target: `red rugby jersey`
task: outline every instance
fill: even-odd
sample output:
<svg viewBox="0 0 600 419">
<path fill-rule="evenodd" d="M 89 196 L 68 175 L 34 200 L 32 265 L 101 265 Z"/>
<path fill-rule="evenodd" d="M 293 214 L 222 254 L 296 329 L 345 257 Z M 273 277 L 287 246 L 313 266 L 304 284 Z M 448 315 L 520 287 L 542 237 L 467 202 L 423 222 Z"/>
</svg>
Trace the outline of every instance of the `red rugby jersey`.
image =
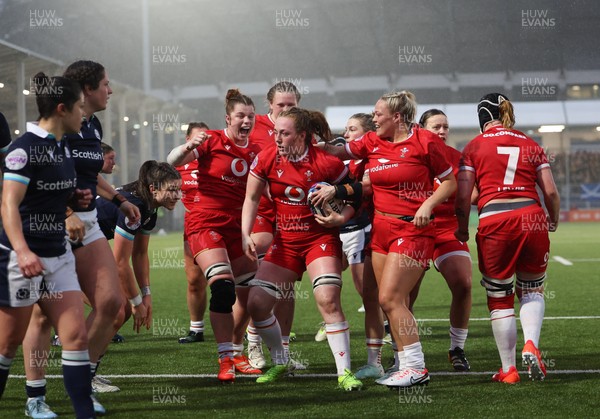
<svg viewBox="0 0 600 419">
<path fill-rule="evenodd" d="M 200 197 L 198 187 L 198 161 L 196 160 L 191 161 L 191 162 L 181 166 L 176 167 L 182 178 L 182 188 L 181 186 L 182 196 L 181 201 L 188 212 L 191 210 L 194 204 L 200 201 Z"/>
<path fill-rule="evenodd" d="M 274 127 L 274 123 L 268 114 L 264 115 L 256 115 L 255 120 L 255 124 L 249 139 L 259 146 L 261 150 L 275 145 L 275 139 L 276 137 Z M 269 220 L 275 220 L 274 204 L 270 199 L 263 195 L 261 198 L 259 205 L 258 214 Z"/>
<path fill-rule="evenodd" d="M 264 115 L 256 115 L 254 127 L 250 135 L 250 140 L 255 143 L 258 144 L 261 150 L 271 145 L 275 144 L 275 137 L 274 123 L 268 114 Z"/>
<path fill-rule="evenodd" d="M 256 177 L 267 182 L 275 205 L 277 216 L 277 228 L 281 231 L 310 232 L 322 232 L 326 230 L 332 230 L 321 226 L 316 222 L 307 202 L 307 195 L 310 188 L 314 183 L 321 182 L 336 184 L 346 177 L 348 170 L 340 159 L 327 153 L 322 150 L 309 145 L 304 155 L 293 161 L 278 155 L 276 147 L 270 147 L 259 153 L 251 168 L 251 174 Z"/>
<path fill-rule="evenodd" d="M 193 151 L 198 163 L 198 191 L 203 209 L 207 209 L 231 211 L 235 209 L 241 210 L 245 196 L 246 183 L 250 165 L 260 150 L 258 146 L 249 140 L 245 146 L 237 146 L 233 140 L 228 138 L 225 130 L 210 130 L 206 133 L 212 136 Z"/>
<path fill-rule="evenodd" d="M 494 126 L 468 143 L 462 154 L 460 169 L 470 171 L 475 174 L 476 184 L 479 191 L 478 207 L 480 211 L 486 203 L 494 199 L 531 198 L 539 203 L 539 198 L 536 190 L 537 172 L 550 165 L 543 149 L 534 141 L 521 132 L 516 130 L 503 128 L 502 126 Z"/>
<path fill-rule="evenodd" d="M 452 167 L 446 156 L 445 145 L 438 136 L 426 130 L 414 127 L 408 138 L 402 142 L 394 143 L 381 139 L 373 132 L 366 133 L 363 137 L 346 144 L 346 150 L 355 158 L 369 159 L 367 165 L 373 190 L 373 198 L 375 209 L 387 213 L 403 215 L 414 215 L 422 204 L 433 192 L 434 177 L 442 178 L 451 173 Z"/>
<path fill-rule="evenodd" d="M 455 219 L 455 203 L 456 193 L 454 193 L 445 201 L 439 205 L 433 210 L 438 220 L 443 217 L 444 218 L 448 218 Z M 459 168 L 460 161 L 462 153 L 450 146 L 446 145 L 447 157 L 453 168 L 453 172 L 456 176 L 458 172 Z M 434 192 L 440 186 L 440 182 L 436 177 L 434 184 Z"/>
</svg>

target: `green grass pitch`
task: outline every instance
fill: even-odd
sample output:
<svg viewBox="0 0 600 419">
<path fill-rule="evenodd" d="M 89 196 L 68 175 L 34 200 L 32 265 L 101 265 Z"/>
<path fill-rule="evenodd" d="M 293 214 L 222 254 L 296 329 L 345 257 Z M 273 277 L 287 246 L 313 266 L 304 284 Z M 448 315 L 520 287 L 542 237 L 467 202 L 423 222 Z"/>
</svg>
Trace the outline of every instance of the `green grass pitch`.
<svg viewBox="0 0 600 419">
<path fill-rule="evenodd" d="M 181 234 L 152 237 L 150 254 L 154 312 L 154 327 L 137 335 L 129 322 L 120 330 L 127 340 L 122 344 L 112 344 L 102 363 L 100 374 L 110 377 L 122 390 L 117 393 L 98 395 L 111 418 L 282 417 L 444 417 L 588 417 L 600 415 L 600 399 L 597 394 L 600 383 L 599 339 L 600 313 L 597 302 L 600 291 L 600 223 L 561 224 L 558 231 L 552 234 L 551 256 L 559 256 L 573 263 L 568 265 L 552 260 L 549 267 L 546 291 L 546 318 L 542 332 L 540 348 L 548 366 L 548 376 L 545 382 L 530 382 L 524 373 L 520 384 L 512 386 L 492 383 L 489 372 L 498 370 L 500 364 L 489 321 L 479 319 L 488 317 L 485 292 L 479 284 L 479 273 L 474 263 L 473 307 L 466 351 L 472 367 L 472 374 L 453 374 L 447 357 L 450 293 L 442 277 L 432 269 L 427 275 L 414 311 L 419 323 L 428 368 L 432 376 L 428 387 L 409 389 L 399 393 L 365 380 L 364 391 L 351 393 L 338 390 L 333 358 L 326 342 L 314 342 L 314 335 L 320 320 L 309 285 L 304 280 L 297 293 L 296 315 L 293 329 L 299 338 L 289 346 L 296 357 L 309 365 L 309 369 L 270 385 L 257 385 L 251 377 L 239 376 L 234 385 L 220 385 L 214 376 L 217 371 L 216 347 L 209 322 L 204 343 L 179 345 L 176 338 L 186 332 L 189 322 L 185 299 L 186 283 L 182 267 Z M 361 305 L 348 271 L 344 273 L 343 306 L 351 327 L 352 362 L 354 370 L 366 362 L 363 315 L 356 310 Z M 0 408 L 0 418 L 24 417 L 24 378 L 14 377 L 9 380 Z M 49 378 L 47 401 L 60 417 L 74 417 L 60 378 Z M 22 357 L 19 352 L 10 374 L 23 375 Z M 392 358 L 391 346 L 386 346 L 383 353 L 384 365 Z M 48 374 L 60 374 L 60 367 L 52 363 Z M 524 343 L 519 330 L 518 351 Z M 55 359 L 60 359 L 59 349 L 53 348 Z M 197 377 L 173 377 L 178 374 L 201 376 Z M 596 318 L 574 319 L 575 316 L 591 316 Z M 474 242 L 470 240 L 475 262 Z"/>
</svg>

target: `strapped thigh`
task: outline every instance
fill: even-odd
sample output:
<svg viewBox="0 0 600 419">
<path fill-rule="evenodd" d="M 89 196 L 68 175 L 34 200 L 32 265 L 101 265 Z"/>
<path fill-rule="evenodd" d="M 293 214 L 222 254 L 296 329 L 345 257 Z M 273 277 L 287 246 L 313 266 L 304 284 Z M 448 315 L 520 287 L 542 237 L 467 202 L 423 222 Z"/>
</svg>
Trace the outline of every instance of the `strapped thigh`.
<svg viewBox="0 0 600 419">
<path fill-rule="evenodd" d="M 252 287 L 257 286 L 261 288 L 270 295 L 276 298 L 280 298 L 281 293 L 278 287 L 273 283 L 258 279 L 255 278 L 248 283 L 248 286 Z"/>
<path fill-rule="evenodd" d="M 341 288 L 342 286 L 341 274 L 330 273 L 328 274 L 324 274 L 317 276 L 314 280 L 312 284 L 313 290 L 313 294 L 318 287 L 327 285 L 332 286 L 336 286 Z"/>
<path fill-rule="evenodd" d="M 231 277 L 233 274 L 232 269 L 230 264 L 226 262 L 219 262 L 210 266 L 205 270 L 204 275 L 207 281 L 209 281 L 215 277 L 221 275 L 227 275 Z"/>
<path fill-rule="evenodd" d="M 544 273 L 540 278 L 532 280 L 524 280 L 520 278 L 517 275 L 516 283 L 516 287 L 523 290 L 527 290 L 536 289 L 542 287 L 543 287 L 546 278 L 546 274 Z"/>
<path fill-rule="evenodd" d="M 506 279 L 498 279 L 488 278 L 483 276 L 481 281 L 481 285 L 486 288 L 488 297 L 492 297 L 499 298 L 507 296 L 513 294 L 513 277 Z"/>
<path fill-rule="evenodd" d="M 250 283 L 254 278 L 256 273 L 256 271 L 248 273 L 242 274 L 234 278 L 235 286 L 238 287 L 248 287 Z"/>
</svg>

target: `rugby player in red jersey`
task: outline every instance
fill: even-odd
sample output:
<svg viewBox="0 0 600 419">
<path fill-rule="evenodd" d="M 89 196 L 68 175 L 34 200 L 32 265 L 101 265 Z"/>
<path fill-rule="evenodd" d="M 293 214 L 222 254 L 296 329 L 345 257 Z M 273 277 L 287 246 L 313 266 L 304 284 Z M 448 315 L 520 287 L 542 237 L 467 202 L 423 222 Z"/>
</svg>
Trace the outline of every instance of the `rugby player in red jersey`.
<svg viewBox="0 0 600 419">
<path fill-rule="evenodd" d="M 349 266 L 351 271 L 354 284 L 362 299 L 365 316 L 365 325 L 366 343 L 368 359 L 367 364 L 360 367 L 355 374 L 358 379 L 379 378 L 384 375 L 384 370 L 381 364 L 381 352 L 384 341 L 384 320 L 382 311 L 378 301 L 378 290 L 371 263 L 370 246 L 371 220 L 373 215 L 372 201 L 370 195 L 356 214 L 349 222 L 340 227 L 340 238 L 342 242 L 343 260 L 343 269 Z M 355 141 L 363 136 L 366 132 L 375 131 L 372 114 L 358 113 L 351 116 L 347 121 L 344 136 L 345 142 Z M 366 184 L 368 177 L 364 178 L 367 159 L 345 161 L 353 179 L 363 179 L 364 196 L 367 196 Z M 338 186 L 326 186 L 320 188 L 320 196 L 326 196 L 327 200 L 335 196 Z M 315 340 L 319 341 L 326 339 L 324 323 L 315 336 Z"/>
<path fill-rule="evenodd" d="M 492 328 L 503 367 L 492 377 L 494 381 L 512 384 L 520 381 L 516 365 L 516 345 L 517 333 L 514 306 L 513 276 L 516 272 L 516 294 L 520 301 L 520 317 L 525 343 L 522 353 L 523 364 L 527 365 L 530 379 L 543 380 L 547 372 L 538 347 L 545 307 L 543 291 L 549 254 L 549 231 L 555 231 L 559 218 L 560 200 L 547 158 L 541 146 L 521 132 L 513 129 L 515 121 L 512 104 L 505 95 L 492 92 L 481 99 L 477 108 L 482 134 L 473 139 L 463 151 L 458 178 L 459 185 L 456 200 L 456 213 L 459 224 L 455 234 L 458 240 L 465 242 L 469 239 L 468 224 L 473 186 L 477 185 L 479 196 L 477 203 L 479 215 L 479 224 L 476 238 L 480 271 L 482 275 L 481 284 L 486 288 Z M 535 185 L 541 189 L 547 213 L 541 205 Z"/>
<path fill-rule="evenodd" d="M 467 243 L 458 241 L 454 235 L 457 225 L 457 220 L 454 211 L 455 202 L 453 196 L 441 204 L 434 210 L 435 216 L 435 243 L 433 259 L 433 264 L 445 279 L 452 294 L 452 300 L 450 310 L 450 346 L 448 354 L 448 359 L 456 371 L 470 371 L 470 365 L 463 350 L 468 333 L 468 325 L 471 308 L 472 263 Z M 446 143 L 449 129 L 447 116 L 440 109 L 430 109 L 423 113 L 419 121 L 420 126 L 438 135 Z M 457 176 L 461 152 L 446 144 L 448 158 L 453 167 L 453 173 Z M 411 311 L 418 295 L 421 279 L 411 293 L 410 307 Z M 436 179 L 434 190 L 439 184 Z"/>
<path fill-rule="evenodd" d="M 198 188 L 198 160 L 194 160 L 176 168 L 182 176 L 182 196 L 181 201 L 184 206 L 185 211 L 184 218 L 184 267 L 188 284 L 187 287 L 186 297 L 187 305 L 190 316 L 190 327 L 187 335 L 179 338 L 179 343 L 187 343 L 200 342 L 204 341 L 204 315 L 206 308 L 206 281 L 200 268 L 194 263 L 194 259 L 189 245 L 186 232 L 192 208 L 196 204 L 200 202 L 200 198 Z M 209 130 L 209 126 L 202 122 L 190 122 L 186 132 L 186 142 L 203 132 Z"/>
<path fill-rule="evenodd" d="M 421 276 L 433 254 L 435 229 L 431 221 L 433 209 L 450 197 L 457 187 L 451 165 L 447 159 L 444 144 L 438 136 L 413 124 L 416 108 L 414 94 L 403 91 L 383 95 L 375 105 L 373 120 L 377 131 L 366 133 L 362 138 L 346 144 L 345 149 L 326 145 L 324 149 L 342 158 L 369 159 L 368 166 L 375 210 L 371 235 L 372 262 L 379 289 L 379 302 L 389 320 L 392 334 L 400 351 L 399 356 L 400 361 L 399 370 L 376 380 L 377 383 L 393 387 L 407 387 L 428 383 L 429 375 L 426 368 L 416 322 L 408 307 L 409 294 Z M 434 177 L 440 180 L 440 186 L 434 191 Z"/>
<path fill-rule="evenodd" d="M 371 222 L 373 215 L 372 197 L 368 198 L 363 204 L 357 215 L 349 222 L 340 228 L 340 238 L 343 244 L 343 251 L 351 271 L 354 284 L 361 296 L 365 318 L 365 328 L 367 355 L 367 363 L 359 368 L 355 374 L 358 379 L 379 378 L 384 375 L 384 370 L 381 364 L 381 353 L 384 341 L 384 316 L 378 301 L 378 291 L 371 260 L 370 249 Z M 344 137 L 347 142 L 355 141 L 366 133 L 375 131 L 372 114 L 358 113 L 351 116 L 347 122 Z M 367 159 L 347 161 L 353 179 L 363 179 L 366 169 Z"/>
<path fill-rule="evenodd" d="M 276 147 L 270 147 L 262 151 L 253 163 L 248 183 L 242 218 L 242 237 L 244 250 L 248 256 L 256 258 L 256 247 L 251 234 L 261 196 L 267 186 L 274 202 L 277 215 L 277 231 L 273 242 L 263 260 L 251 287 L 248 305 L 255 327 L 269 348 L 274 366 L 256 381 L 260 383 L 268 383 L 274 381 L 294 368 L 293 364 L 288 365 L 288 354 L 282 342 L 280 326 L 272 311 L 277 299 L 293 291 L 295 282 L 306 270 L 311 281 L 317 305 L 326 324 L 328 341 L 336 362 L 338 377 L 338 386 L 346 390 L 359 390 L 363 384 L 356 379 L 350 369 L 349 327 L 340 305 L 341 275 L 341 247 L 338 230 L 320 225 L 311 211 L 307 199 L 309 189 L 317 182 L 338 183 L 347 177 L 348 171 L 343 162 L 315 147 L 311 143 L 313 133 L 324 139 L 331 139 L 330 129 L 322 113 L 293 108 L 280 113 L 275 123 Z M 342 211 L 347 220 L 355 211 L 347 205 Z M 321 218 L 322 222 L 328 223 L 327 219 Z"/>
<path fill-rule="evenodd" d="M 269 113 L 264 115 L 256 115 L 255 125 L 251 135 L 251 140 L 259 145 L 261 150 L 275 145 L 275 133 L 274 122 L 282 111 L 288 110 L 292 107 L 298 106 L 301 96 L 295 85 L 289 81 L 280 81 L 271 87 L 267 93 L 267 100 L 269 108 Z M 256 247 L 259 263 L 263 258 L 273 239 L 276 217 L 272 200 L 263 195 L 260 201 L 256 221 L 253 228 L 252 237 Z M 287 349 L 294 315 L 295 303 L 294 293 L 289 293 L 285 298 L 278 301 L 275 307 L 275 316 L 279 320 L 282 330 L 282 338 Z M 259 335 L 251 322 L 248 328 L 248 356 L 250 364 L 255 368 L 263 368 L 266 364 Z M 306 367 L 295 361 L 297 369 Z"/>
<path fill-rule="evenodd" d="M 202 132 L 184 144 L 173 149 L 168 157 L 169 163 L 179 166 L 198 159 L 198 187 L 201 204 L 193 206 L 187 231 L 188 240 L 195 262 L 200 266 L 211 290 L 209 309 L 212 327 L 218 346 L 220 368 L 218 378 L 222 382 L 234 382 L 236 370 L 246 373 L 257 373 L 261 371 L 250 368 L 244 355 L 234 355 L 234 320 L 233 307 L 238 297 L 240 310 L 246 307 L 247 283 L 253 278 L 257 268 L 256 262 L 245 255 L 241 247 L 241 210 L 245 194 L 249 166 L 261 149 L 248 139 L 254 124 L 255 110 L 252 100 L 235 89 L 229 89 L 226 98 L 226 129 Z M 245 313 L 237 312 L 236 316 L 245 317 Z"/>
</svg>

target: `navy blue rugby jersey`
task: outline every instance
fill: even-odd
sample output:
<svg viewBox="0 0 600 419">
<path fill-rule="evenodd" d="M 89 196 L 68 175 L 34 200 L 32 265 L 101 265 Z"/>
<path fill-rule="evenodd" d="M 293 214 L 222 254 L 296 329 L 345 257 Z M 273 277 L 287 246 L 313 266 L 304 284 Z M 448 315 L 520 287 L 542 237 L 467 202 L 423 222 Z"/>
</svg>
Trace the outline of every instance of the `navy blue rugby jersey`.
<svg viewBox="0 0 600 419">
<path fill-rule="evenodd" d="M 114 238 L 115 233 L 120 235 L 129 240 L 133 240 L 136 234 L 150 234 L 151 230 L 156 226 L 157 216 L 157 210 L 148 208 L 146 204 L 137 196 L 131 193 L 118 188 L 117 190 L 130 202 L 138 207 L 141 215 L 141 219 L 138 223 L 131 225 L 126 217 L 115 204 L 99 196 L 96 201 L 98 214 L 98 219 L 99 225 L 106 238 L 109 240 Z"/>
<path fill-rule="evenodd" d="M 82 189 L 90 189 L 94 197 L 96 196 L 97 184 L 97 177 L 103 166 L 104 161 L 103 154 L 101 147 L 102 133 L 102 128 L 98 118 L 92 115 L 89 120 L 82 120 L 81 129 L 78 134 L 65 135 L 68 141 L 72 156 L 75 162 L 75 167 L 77 174 L 77 188 Z M 91 211 L 97 206 L 94 199 L 87 208 L 76 207 L 72 210 L 79 211 Z"/>
<path fill-rule="evenodd" d="M 30 249 L 40 257 L 55 257 L 66 253 L 66 242 L 65 217 L 67 202 L 74 192 L 77 180 L 73 161 L 66 141 L 57 142 L 53 136 L 35 124 L 27 123 L 28 132 L 18 138 L 9 146 L 5 160 L 3 179 L 20 182 L 28 187 L 19 208 L 24 236 Z M 2 232 L 0 244 L 12 249 L 6 233 Z"/>
<path fill-rule="evenodd" d="M 347 223 L 340 227 L 340 233 L 346 233 L 366 228 L 371 222 L 369 216 L 368 212 L 361 208 L 360 208 L 357 215 L 349 220 Z"/>
</svg>

